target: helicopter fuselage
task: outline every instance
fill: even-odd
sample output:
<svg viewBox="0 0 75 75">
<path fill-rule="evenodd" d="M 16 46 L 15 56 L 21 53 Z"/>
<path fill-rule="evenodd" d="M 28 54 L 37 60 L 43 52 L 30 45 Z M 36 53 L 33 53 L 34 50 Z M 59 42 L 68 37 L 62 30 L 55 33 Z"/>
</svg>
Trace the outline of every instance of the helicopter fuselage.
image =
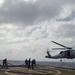
<svg viewBox="0 0 75 75">
<path fill-rule="evenodd" d="M 63 47 L 64 48 L 52 48 L 52 50 L 56 50 L 60 49 L 58 50 L 64 49 L 65 51 L 60 51 L 60 53 L 54 56 L 51 56 L 48 50 L 47 52 L 47 56 L 44 57 L 48 58 L 57 59 L 61 58 L 74 59 L 75 57 L 75 50 L 72 49 L 72 47 L 68 47 L 54 41 L 51 41 L 54 43 Z M 66 49 L 67 50 L 65 50 L 65 49 Z"/>
<path fill-rule="evenodd" d="M 71 59 L 75 58 L 75 50 L 67 50 L 65 51 L 61 51 L 58 55 L 52 56 L 48 53 L 50 52 L 47 52 L 48 56 L 44 56 L 47 58 L 57 59 L 64 58 Z"/>
</svg>

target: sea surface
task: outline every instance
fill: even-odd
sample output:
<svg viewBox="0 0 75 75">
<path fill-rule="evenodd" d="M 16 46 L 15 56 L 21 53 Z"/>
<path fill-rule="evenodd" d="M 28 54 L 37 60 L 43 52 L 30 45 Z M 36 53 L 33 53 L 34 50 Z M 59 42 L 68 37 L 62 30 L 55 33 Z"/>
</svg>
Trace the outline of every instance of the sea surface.
<svg viewBox="0 0 75 75">
<path fill-rule="evenodd" d="M 75 62 L 55 62 L 43 61 L 37 61 L 37 63 L 36 61 L 37 65 L 41 66 L 54 67 L 59 67 L 66 68 L 75 69 Z M 8 65 L 10 66 L 15 65 L 19 66 L 17 65 L 25 65 L 24 62 L 25 61 L 13 60 L 8 60 Z M 0 65 L 2 65 L 2 60 L 0 60 Z"/>
</svg>

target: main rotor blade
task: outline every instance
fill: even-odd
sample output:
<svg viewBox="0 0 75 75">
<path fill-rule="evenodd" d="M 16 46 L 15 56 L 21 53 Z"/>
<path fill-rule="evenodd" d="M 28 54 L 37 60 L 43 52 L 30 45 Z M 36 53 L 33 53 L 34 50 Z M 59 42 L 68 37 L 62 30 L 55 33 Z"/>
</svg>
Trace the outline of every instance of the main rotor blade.
<svg viewBox="0 0 75 75">
<path fill-rule="evenodd" d="M 54 41 L 51 41 L 54 43 L 63 47 L 69 49 L 73 49 L 70 47 L 68 47 L 58 43 Z"/>
<path fill-rule="evenodd" d="M 60 50 L 64 49 L 65 50 L 67 48 L 52 48 L 52 50 Z"/>
</svg>

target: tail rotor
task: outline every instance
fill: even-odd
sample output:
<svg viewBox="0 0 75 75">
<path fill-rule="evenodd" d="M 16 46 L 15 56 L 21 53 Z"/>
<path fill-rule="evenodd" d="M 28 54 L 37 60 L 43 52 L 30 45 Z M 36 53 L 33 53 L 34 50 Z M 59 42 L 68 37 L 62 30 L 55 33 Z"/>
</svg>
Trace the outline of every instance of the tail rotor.
<svg viewBox="0 0 75 75">
<path fill-rule="evenodd" d="M 48 47 L 47 49 L 47 53 L 49 53 L 50 52 Z"/>
<path fill-rule="evenodd" d="M 51 56 L 49 52 L 50 52 L 48 48 L 47 50 L 47 54 L 46 58 L 51 58 Z"/>
</svg>

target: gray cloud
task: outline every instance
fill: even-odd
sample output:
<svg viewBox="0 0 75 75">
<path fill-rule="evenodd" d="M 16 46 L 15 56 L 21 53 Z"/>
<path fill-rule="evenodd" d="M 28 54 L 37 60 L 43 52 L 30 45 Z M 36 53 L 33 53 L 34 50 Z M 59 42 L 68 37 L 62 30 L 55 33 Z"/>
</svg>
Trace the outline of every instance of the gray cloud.
<svg viewBox="0 0 75 75">
<path fill-rule="evenodd" d="M 57 19 L 57 21 L 70 21 L 74 19 L 75 17 L 75 11 L 72 11 L 70 15 L 69 15 L 65 18 L 61 19 Z"/>
<path fill-rule="evenodd" d="M 59 34 L 58 38 L 60 36 L 63 38 L 75 38 L 75 25 L 67 24 L 64 25 L 60 26 L 57 31 L 56 34 L 57 32 L 56 36 L 57 35 Z"/>
<path fill-rule="evenodd" d="M 68 21 L 64 20 L 65 19 L 61 16 L 61 19 L 64 21 L 59 21 L 55 20 L 58 18 L 58 20 L 60 15 L 61 15 L 61 11 L 64 15 L 66 15 L 63 10 L 67 10 L 73 12 L 75 8 L 73 6 L 75 2 L 75 0 L 43 0 L 37 0 L 34 2 L 26 2 L 23 0 L 5 0 L 4 4 L 0 7 L 0 51 L 1 49 L 0 54 L 2 53 L 1 58 L 5 57 L 6 56 L 11 59 L 25 59 L 25 57 L 34 57 L 40 60 L 47 60 L 44 58 L 46 51 L 46 49 L 49 48 L 54 47 L 51 42 L 53 40 L 59 41 L 60 43 L 65 44 L 65 42 L 68 42 L 74 46 L 75 45 L 74 41 L 75 37 L 74 32 L 75 34 L 75 26 L 71 19 L 73 19 L 74 19 L 74 13 L 68 14 L 68 12 L 67 11 L 68 16 L 65 17 Z M 19 57 L 15 56 L 17 55 L 21 55 Z M 12 52 L 12 56 L 10 58 L 10 56 Z M 67 8 L 65 9 L 65 5 Z M 30 26 L 29 26 L 26 25 L 32 25 Z M 22 27 L 25 26 L 26 26 L 28 27 Z M 32 53 L 35 52 L 35 54 Z M 38 24 L 37 26 L 35 25 Z M 42 58 L 37 58 L 40 57 Z M 70 38 L 70 42 L 69 40 Z M 36 55 L 37 53 L 37 57 Z M 14 58 L 13 56 L 14 54 Z M 70 18 L 71 17 L 73 18 Z M 20 25 L 22 26 L 19 26 Z M 39 55 L 40 54 L 42 55 Z"/>
<path fill-rule="evenodd" d="M 59 4 L 59 2 L 58 4 L 55 0 L 55 2 L 51 0 L 46 0 L 48 1 L 42 0 L 38 0 L 33 3 L 24 1 L 22 0 L 5 0 L 4 4 L 3 5 L 0 9 L 0 23 L 5 24 L 20 24 L 29 25 L 36 24 L 36 23 L 44 21 L 49 20 L 58 15 L 60 11 L 60 7 L 61 8 Z"/>
</svg>

